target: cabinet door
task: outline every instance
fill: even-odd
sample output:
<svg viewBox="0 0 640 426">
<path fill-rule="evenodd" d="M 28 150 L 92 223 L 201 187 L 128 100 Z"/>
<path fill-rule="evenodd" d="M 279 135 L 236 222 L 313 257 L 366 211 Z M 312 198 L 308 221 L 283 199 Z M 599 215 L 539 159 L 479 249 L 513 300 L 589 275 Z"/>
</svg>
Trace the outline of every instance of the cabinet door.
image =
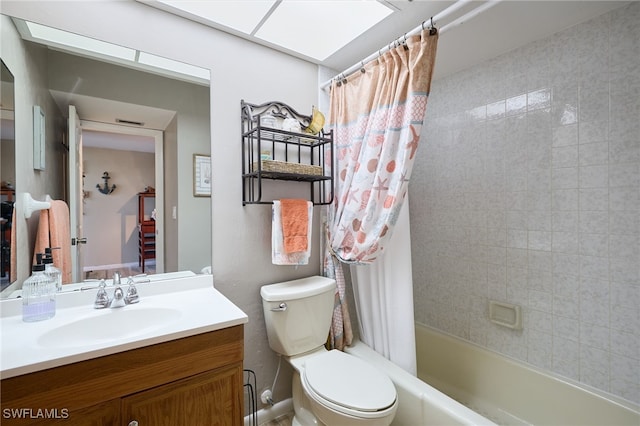
<svg viewBox="0 0 640 426">
<path fill-rule="evenodd" d="M 122 407 L 122 425 L 127 425 L 134 421 L 140 426 L 239 426 L 243 425 L 242 364 L 238 364 L 204 373 L 123 398 Z"/>
<path fill-rule="evenodd" d="M 30 413 L 22 413 L 21 419 L 16 412 L 14 416 L 12 411 L 3 410 L 3 418 L 1 422 L 4 425 L 8 425 L 51 426 L 55 425 L 64 426 L 120 426 L 119 420 L 121 401 L 120 399 L 116 399 L 82 409 L 70 410 L 63 408 L 37 410 L 32 408 Z M 64 403 L 59 405 L 64 408 Z"/>
</svg>

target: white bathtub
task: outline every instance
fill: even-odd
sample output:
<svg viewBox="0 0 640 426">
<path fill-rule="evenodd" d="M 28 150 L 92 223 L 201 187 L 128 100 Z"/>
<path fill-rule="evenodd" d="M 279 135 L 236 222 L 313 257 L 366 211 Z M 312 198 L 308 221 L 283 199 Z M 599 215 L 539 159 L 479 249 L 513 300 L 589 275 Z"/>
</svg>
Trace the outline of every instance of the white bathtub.
<svg viewBox="0 0 640 426">
<path fill-rule="evenodd" d="M 397 390 L 399 401 L 398 409 L 392 425 L 397 426 L 457 425 L 495 425 L 491 421 L 466 407 L 424 382 L 408 373 L 367 346 L 363 343 L 358 341 L 345 349 L 346 352 L 363 359 L 375 367 L 384 372 L 392 379 Z"/>
<path fill-rule="evenodd" d="M 580 386 L 553 377 L 521 363 L 423 325 L 416 323 L 416 339 L 418 376 L 426 382 L 485 415 L 499 424 L 566 425 L 640 425 L 640 407 L 624 401 L 616 401 Z"/>
</svg>

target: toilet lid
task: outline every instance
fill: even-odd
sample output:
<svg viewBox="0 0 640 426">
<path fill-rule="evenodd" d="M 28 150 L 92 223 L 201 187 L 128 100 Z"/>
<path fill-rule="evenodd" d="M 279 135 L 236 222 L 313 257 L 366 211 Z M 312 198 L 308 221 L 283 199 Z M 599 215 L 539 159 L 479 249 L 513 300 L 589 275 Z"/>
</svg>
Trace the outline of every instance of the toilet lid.
<svg viewBox="0 0 640 426">
<path fill-rule="evenodd" d="M 397 395 L 395 387 L 389 378 L 362 360 L 337 350 L 332 350 L 310 358 L 305 362 L 304 373 L 306 383 L 321 397 L 338 405 L 360 411 L 379 411 L 387 408 L 394 404 Z"/>
</svg>

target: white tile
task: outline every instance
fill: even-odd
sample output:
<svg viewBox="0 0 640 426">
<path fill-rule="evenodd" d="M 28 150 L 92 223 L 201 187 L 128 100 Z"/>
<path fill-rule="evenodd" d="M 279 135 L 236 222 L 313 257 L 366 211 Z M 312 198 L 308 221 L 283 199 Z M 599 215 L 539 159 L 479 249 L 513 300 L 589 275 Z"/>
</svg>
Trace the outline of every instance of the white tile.
<svg viewBox="0 0 640 426">
<path fill-rule="evenodd" d="M 611 234 L 632 235 L 640 235 L 640 213 L 633 211 L 609 211 L 609 231 Z"/>
<path fill-rule="evenodd" d="M 610 326 L 612 330 L 618 330 L 637 335 L 640 328 L 640 310 L 636 307 L 617 306 L 611 310 Z M 640 360 L 640 346 L 638 346 L 638 357 Z"/>
<path fill-rule="evenodd" d="M 564 126 L 556 127 L 553 131 L 553 141 L 552 143 L 553 147 L 561 147 L 574 145 L 578 144 L 578 124 L 569 124 Z M 563 112 L 563 117 L 567 116 L 571 117 L 572 112 Z M 569 117 L 568 121 L 573 122 Z M 571 111 L 571 107 L 569 107 L 569 111 Z"/>
<path fill-rule="evenodd" d="M 565 211 L 578 210 L 579 202 L 579 193 L 577 189 L 560 189 L 556 190 L 553 190 L 551 195 L 552 201 L 552 210 Z"/>
<path fill-rule="evenodd" d="M 608 130 L 609 124 L 607 119 L 601 119 L 603 120 L 582 122 L 579 123 L 579 144 L 588 144 L 602 142 L 608 140 Z M 604 118 L 608 116 L 606 113 L 603 113 Z"/>
<path fill-rule="evenodd" d="M 610 258 L 610 279 L 613 281 L 625 284 L 630 284 L 637 285 L 640 281 L 640 270 L 637 259 L 623 258 Z"/>
<path fill-rule="evenodd" d="M 552 233 L 543 231 L 528 231 L 528 247 L 530 250 L 534 250 L 551 251 L 552 239 Z"/>
<path fill-rule="evenodd" d="M 640 348 L 640 337 L 636 334 L 611 328 L 611 352 L 626 357 L 638 360 L 640 357 L 640 351 L 637 350 Z"/>
<path fill-rule="evenodd" d="M 579 232 L 584 233 L 608 233 L 609 216 L 607 211 L 581 211 L 579 214 Z"/>
<path fill-rule="evenodd" d="M 612 163 L 640 162 L 640 140 L 633 140 L 611 139 L 608 146 L 609 152 L 609 161 Z"/>
<path fill-rule="evenodd" d="M 526 230 L 527 228 L 528 212 L 524 210 L 508 210 L 506 213 L 506 224 L 507 228 L 510 229 Z"/>
<path fill-rule="evenodd" d="M 578 324 L 580 319 L 580 311 L 579 300 L 573 297 L 562 297 L 554 296 L 553 301 L 553 312 L 554 316 L 558 316 L 570 319 L 576 321 L 576 324 Z M 576 331 L 576 336 L 578 333 Z"/>
<path fill-rule="evenodd" d="M 609 281 L 604 279 L 595 278 L 589 277 L 582 277 L 580 280 L 580 291 L 579 293 L 581 297 L 590 299 L 599 300 L 604 302 L 609 299 L 610 285 Z"/>
<path fill-rule="evenodd" d="M 578 253 L 578 234 L 575 232 L 571 232 L 554 231 L 552 234 L 552 251 L 562 253 L 573 254 Z"/>
<path fill-rule="evenodd" d="M 552 231 L 551 218 L 551 212 L 547 210 L 537 211 L 529 211 L 528 216 L 527 224 L 529 230 L 544 231 Z"/>
<path fill-rule="evenodd" d="M 533 290 L 529 290 L 529 308 L 539 311 L 546 312 L 552 312 L 553 308 L 553 298 L 552 293 Z"/>
<path fill-rule="evenodd" d="M 563 189 L 578 188 L 578 167 L 567 167 L 563 168 L 556 168 L 552 169 L 552 189 Z"/>
<path fill-rule="evenodd" d="M 563 254 L 559 253 L 553 253 L 553 275 L 567 275 L 580 276 L 580 259 L 578 255 Z"/>
<path fill-rule="evenodd" d="M 554 326 L 553 335 L 556 336 L 574 341 L 578 341 L 580 332 L 579 323 L 577 320 L 561 316 L 554 316 L 553 320 L 554 322 Z"/>
<path fill-rule="evenodd" d="M 580 289 L 580 281 L 578 276 L 574 275 L 557 274 L 553 274 L 553 283 L 554 289 L 553 291 L 555 296 L 567 298 L 573 298 L 577 299 Z"/>
<path fill-rule="evenodd" d="M 612 282 L 610 286 L 611 302 L 612 309 L 616 309 L 619 307 L 623 307 L 635 309 L 640 305 L 640 286 L 635 285 Z"/>
<path fill-rule="evenodd" d="M 610 327 L 609 320 L 610 312 L 608 298 L 602 298 L 596 299 L 585 297 L 581 297 L 580 302 L 580 320 L 582 323 L 594 325 L 602 327 Z"/>
<path fill-rule="evenodd" d="M 638 261 L 640 258 L 640 237 L 636 235 L 614 235 L 616 234 L 610 236 L 609 242 L 610 246 L 610 257 L 621 258 Z"/>
<path fill-rule="evenodd" d="M 578 145 L 571 145 L 567 146 L 560 146 L 552 148 L 552 165 L 554 168 L 573 167 L 578 166 Z"/>
<path fill-rule="evenodd" d="M 579 189 L 579 210 L 600 211 L 605 211 L 609 210 L 609 192 L 608 188 L 594 188 L 590 189 Z"/>
<path fill-rule="evenodd" d="M 575 210 L 563 211 L 552 211 L 552 231 L 571 232 L 575 233 L 578 229 L 579 217 L 578 213 L 577 208 Z"/>
<path fill-rule="evenodd" d="M 603 165 L 607 165 L 609 158 L 609 144 L 606 142 L 597 142 L 599 143 L 583 144 L 579 145 L 579 162 L 580 166 Z"/>
<path fill-rule="evenodd" d="M 583 277 L 603 279 L 609 279 L 609 258 L 605 257 L 589 256 L 580 255 L 580 276 Z"/>
<path fill-rule="evenodd" d="M 609 187 L 635 187 L 637 189 L 640 184 L 640 163 L 617 163 L 615 164 L 610 164 L 609 177 Z"/>
<path fill-rule="evenodd" d="M 603 349 L 609 352 L 610 346 L 609 342 L 610 338 L 610 329 L 606 326 L 601 326 L 581 321 L 580 338 L 580 343 L 593 347 Z"/>
<path fill-rule="evenodd" d="M 636 212 L 640 210 L 640 190 L 636 187 L 629 186 L 627 187 L 616 187 L 610 188 L 609 195 L 609 209 L 613 211 L 634 211 Z"/>
<path fill-rule="evenodd" d="M 528 346 L 527 361 L 532 364 L 543 368 L 550 369 L 552 366 L 552 346 L 553 338 L 551 334 L 535 330 L 530 330 L 528 337 Z"/>
<path fill-rule="evenodd" d="M 579 236 L 579 251 L 581 255 L 605 257 L 609 254 L 609 234 L 593 234 L 581 233 Z"/>
<path fill-rule="evenodd" d="M 609 183 L 608 169 L 608 165 L 594 165 L 592 166 L 581 166 L 579 169 L 579 184 L 580 188 L 607 188 Z"/>
<path fill-rule="evenodd" d="M 509 229 L 507 232 L 507 248 L 513 248 L 526 249 L 528 245 L 527 239 L 527 235 L 528 235 L 526 230 L 522 230 Z"/>
</svg>

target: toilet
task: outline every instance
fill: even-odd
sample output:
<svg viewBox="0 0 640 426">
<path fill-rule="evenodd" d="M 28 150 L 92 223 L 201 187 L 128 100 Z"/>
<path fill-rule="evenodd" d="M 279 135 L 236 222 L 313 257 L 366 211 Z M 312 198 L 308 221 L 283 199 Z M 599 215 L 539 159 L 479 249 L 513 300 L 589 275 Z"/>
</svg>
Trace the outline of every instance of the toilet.
<svg viewBox="0 0 640 426">
<path fill-rule="evenodd" d="M 326 350 L 324 346 L 330 329 L 335 297 L 335 280 L 318 276 L 261 286 L 261 294 L 269 344 L 274 351 L 284 356 L 294 369 L 292 389 L 294 410 L 293 426 L 306 426 L 311 425 L 344 426 L 358 425 L 387 426 L 392 422 L 399 404 L 395 387 L 389 377 L 361 359 L 337 350 Z"/>
</svg>

